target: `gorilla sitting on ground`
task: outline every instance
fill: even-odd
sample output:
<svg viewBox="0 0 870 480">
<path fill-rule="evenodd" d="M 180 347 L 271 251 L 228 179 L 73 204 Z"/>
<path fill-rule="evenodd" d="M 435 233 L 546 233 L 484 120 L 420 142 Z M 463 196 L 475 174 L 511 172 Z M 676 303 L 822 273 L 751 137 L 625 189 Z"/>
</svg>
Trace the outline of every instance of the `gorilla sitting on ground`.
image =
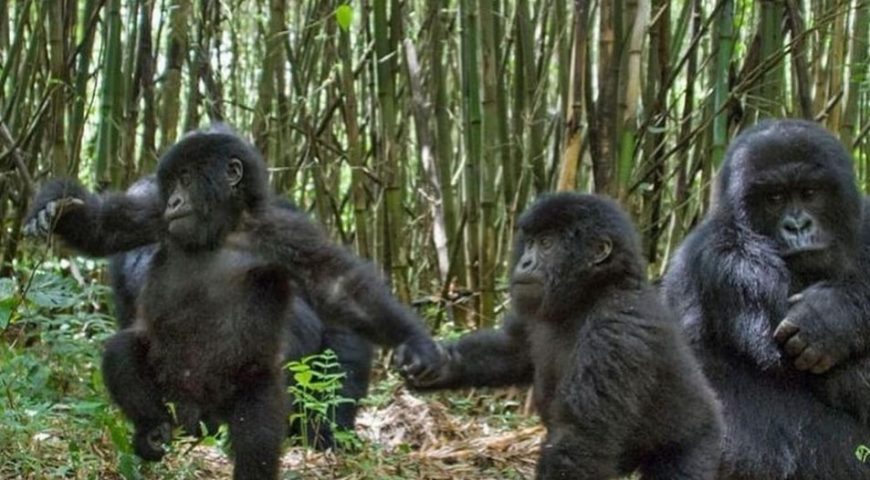
<svg viewBox="0 0 870 480">
<path fill-rule="evenodd" d="M 537 468 L 539 479 L 605 479 L 639 470 L 645 480 L 713 479 L 719 460 L 721 418 L 717 401 L 680 333 L 678 321 L 662 305 L 656 292 L 647 283 L 637 237 L 631 222 L 613 202 L 595 196 L 561 193 L 541 198 L 520 219 L 511 284 L 513 312 L 507 316 L 503 329 L 474 332 L 444 347 L 449 360 L 433 379 L 408 379 L 411 387 L 422 390 L 484 386 L 534 384 L 535 404 L 548 431 Z"/>
<path fill-rule="evenodd" d="M 235 462 L 234 479 L 277 479 L 281 446 L 286 434 L 287 400 L 282 363 L 290 336 L 292 303 L 298 289 L 324 320 L 347 326 L 379 344 L 397 346 L 410 353 L 399 368 L 418 379 L 439 369 L 443 357 L 419 320 L 393 298 L 373 269 L 345 250 L 329 242 L 324 232 L 303 215 L 273 206 L 264 160 L 252 145 L 230 132 L 189 134 L 170 149 L 158 162 L 158 199 L 120 194 L 93 195 L 72 181 L 57 181 L 49 184 L 38 194 L 28 225 L 53 224 L 66 241 L 81 250 L 104 256 L 158 242 L 138 303 L 134 325 L 118 332 L 107 343 L 103 360 L 103 378 L 112 397 L 135 426 L 133 445 L 137 454 L 147 460 L 161 459 L 173 423 L 186 428 L 204 418 L 228 422 Z M 99 245 L 86 245 L 88 238 L 103 238 Z M 175 405 L 172 413 L 165 404 Z"/>
<path fill-rule="evenodd" d="M 836 138 L 814 123 L 797 120 L 763 122 L 735 139 L 727 152 L 717 188 L 718 200 L 703 223 L 690 234 L 674 257 L 663 283 L 666 299 L 678 311 L 685 331 L 723 405 L 725 424 L 721 479 L 870 479 L 870 467 L 855 457 L 856 448 L 870 441 L 867 421 L 870 410 L 870 281 L 870 226 L 856 184 L 851 157 Z"/>
</svg>

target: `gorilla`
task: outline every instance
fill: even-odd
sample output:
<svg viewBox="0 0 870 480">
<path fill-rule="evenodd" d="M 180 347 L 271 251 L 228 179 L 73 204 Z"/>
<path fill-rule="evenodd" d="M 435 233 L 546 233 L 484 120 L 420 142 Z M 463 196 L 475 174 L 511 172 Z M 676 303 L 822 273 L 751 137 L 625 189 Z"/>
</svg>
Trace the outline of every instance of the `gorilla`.
<svg viewBox="0 0 870 480">
<path fill-rule="evenodd" d="M 836 138 L 814 123 L 800 120 L 780 120 L 763 122 L 738 136 L 728 149 L 717 183 L 717 201 L 703 222 L 686 239 L 673 258 L 663 281 L 664 298 L 678 313 L 687 336 L 722 403 L 725 422 L 720 479 L 870 479 L 870 468 L 855 457 L 856 448 L 870 440 L 867 421 L 870 410 L 870 362 L 867 355 L 870 344 L 870 226 L 856 184 L 852 158 Z"/>
<path fill-rule="evenodd" d="M 338 395 L 354 401 L 342 403 L 336 406 L 333 420 L 336 426 L 344 430 L 353 431 L 359 402 L 367 393 L 370 379 L 373 351 L 372 344 L 346 326 L 326 324 L 319 319 L 305 300 L 296 294 L 288 320 L 290 327 L 290 341 L 285 345 L 284 356 L 285 362 L 294 361 L 330 349 L 335 352 L 344 377 Z M 113 294 L 116 317 L 120 329 L 128 328 L 134 324 L 137 299 L 142 291 L 152 261 L 159 245 L 153 244 L 111 256 L 109 260 L 109 276 Z M 331 426 L 318 422 L 314 422 L 304 430 L 307 435 L 308 444 L 322 450 L 342 446 L 335 443 Z M 126 196 L 155 197 L 159 196 L 156 176 L 150 175 L 137 181 L 127 189 Z M 272 203 L 293 212 L 299 211 L 291 202 L 276 198 Z M 86 241 L 90 245 L 99 245 L 102 240 L 98 238 L 90 238 Z M 292 425 L 291 434 L 301 434 L 301 425 Z M 215 430 L 216 422 L 205 419 L 210 432 Z"/>
<path fill-rule="evenodd" d="M 405 354 L 400 369 L 422 379 L 440 368 L 444 356 L 415 316 L 393 298 L 373 268 L 329 241 L 325 233 L 303 215 L 274 206 L 268 186 L 265 160 L 251 144 L 227 130 L 187 135 L 161 157 L 156 177 L 160 196 L 143 198 L 122 193 L 94 195 L 68 179 L 50 183 L 39 192 L 27 224 L 31 232 L 48 223 L 73 247 L 97 255 L 108 255 L 158 243 L 138 300 L 134 324 L 110 337 L 104 351 L 103 375 L 109 394 L 135 426 L 133 443 L 136 453 L 145 460 L 161 459 L 172 425 L 190 426 L 205 418 L 228 423 L 235 460 L 234 479 L 278 479 L 281 447 L 285 435 L 288 411 L 283 358 L 290 335 L 292 304 L 297 294 L 309 300 L 323 320 L 347 326 L 378 344 L 403 347 Z M 102 238 L 100 245 L 87 245 L 87 238 Z"/>
<path fill-rule="evenodd" d="M 604 479 L 639 471 L 643 479 L 708 479 L 714 476 L 719 462 L 721 421 L 718 403 L 680 331 L 678 322 L 659 300 L 658 293 L 647 283 L 638 238 L 630 221 L 614 202 L 595 196 L 560 192 L 538 200 L 520 219 L 510 290 L 513 311 L 507 315 L 503 329 L 476 331 L 444 347 L 448 360 L 436 374 L 424 379 L 408 379 L 410 387 L 421 390 L 534 383 L 535 404 L 547 431 L 537 468 L 538 479 Z"/>
</svg>

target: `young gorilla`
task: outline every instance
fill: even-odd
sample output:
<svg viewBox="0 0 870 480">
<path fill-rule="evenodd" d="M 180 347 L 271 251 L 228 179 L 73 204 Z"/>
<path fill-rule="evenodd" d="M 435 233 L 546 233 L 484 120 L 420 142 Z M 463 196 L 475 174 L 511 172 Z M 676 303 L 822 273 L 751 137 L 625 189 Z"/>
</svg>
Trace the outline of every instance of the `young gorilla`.
<svg viewBox="0 0 870 480">
<path fill-rule="evenodd" d="M 605 479 L 639 470 L 643 479 L 713 479 L 719 459 L 720 420 L 718 403 L 679 332 L 679 325 L 658 299 L 657 293 L 648 285 L 636 235 L 630 221 L 613 202 L 595 196 L 563 193 L 539 199 L 520 219 L 511 286 L 513 310 L 502 330 L 474 332 L 445 347 L 450 360 L 435 378 L 408 381 L 412 387 L 424 390 L 534 383 L 534 398 L 547 432 L 537 470 L 539 479 Z"/>
<path fill-rule="evenodd" d="M 205 417 L 228 421 L 236 461 L 234 479 L 277 479 L 281 444 L 285 436 L 287 413 L 282 364 L 284 343 L 290 339 L 287 319 L 296 285 L 324 319 L 349 326 L 376 342 L 414 352 L 399 366 L 410 375 L 424 378 L 443 361 L 437 347 L 414 316 L 394 300 L 372 268 L 328 240 L 325 234 L 305 217 L 274 206 L 268 189 L 265 163 L 255 148 L 232 133 L 203 133 L 186 136 L 161 158 L 158 168 L 159 199 L 116 194 L 94 196 L 72 182 L 51 183 L 38 194 L 28 225 L 31 231 L 48 222 L 56 224 L 72 247 L 105 255 L 159 242 L 142 292 L 134 326 L 119 332 L 107 342 L 103 365 L 105 382 L 114 400 L 135 425 L 135 452 L 147 460 L 159 460 L 174 421 L 188 428 Z M 100 245 L 81 248 L 86 239 L 105 235 Z M 175 404 L 175 420 L 166 408 L 167 401 Z"/>
<path fill-rule="evenodd" d="M 679 313 L 685 330 L 723 404 L 725 422 L 723 456 L 720 479 L 870 479 L 870 467 L 855 457 L 856 448 L 870 440 L 870 387 L 870 278 L 870 224 L 856 185 L 852 158 L 836 138 L 814 123 L 798 120 L 764 122 L 735 138 L 726 155 L 717 190 L 718 200 L 701 225 L 692 232 L 674 256 L 663 283 L 666 299 Z"/>
<path fill-rule="evenodd" d="M 359 400 L 366 395 L 370 379 L 373 351 L 372 344 L 345 326 L 324 324 L 304 299 L 296 295 L 287 321 L 290 326 L 290 338 L 284 349 L 284 362 L 297 361 L 306 356 L 332 349 L 336 354 L 339 365 L 344 376 L 339 395 L 354 402 L 344 402 L 335 407 L 334 424 L 340 428 L 353 431 Z M 111 256 L 108 269 L 113 293 L 116 317 L 120 329 L 133 326 L 137 300 L 140 296 L 158 245 L 153 244 Z M 307 434 L 308 444 L 320 449 L 335 448 L 339 446 L 335 442 L 331 426 L 323 422 L 314 422 L 303 431 Z M 127 189 L 126 196 L 159 197 L 156 175 L 149 175 L 137 181 Z M 298 212 L 294 204 L 277 198 L 273 204 L 292 212 Z M 100 244 L 104 239 L 97 237 L 88 239 L 87 243 L 92 246 Z M 298 435 L 302 432 L 301 425 L 293 423 L 291 434 Z M 212 431 L 217 425 L 210 419 L 205 419 Z"/>
<path fill-rule="evenodd" d="M 335 353 L 341 370 L 331 373 L 343 373 L 342 386 L 338 393 L 343 398 L 353 400 L 336 406 L 333 421 L 337 427 L 350 431 L 354 429 L 359 400 L 366 395 L 370 379 L 373 351 L 372 344 L 345 326 L 324 324 L 301 295 L 295 295 L 288 317 L 284 320 L 289 325 L 289 337 L 283 347 L 283 362 L 297 361 L 304 357 L 332 349 Z M 116 317 L 120 330 L 134 325 L 136 306 L 143 290 L 155 254 L 159 246 L 155 244 L 142 247 L 110 257 L 109 270 L 115 306 Z M 294 435 L 306 434 L 309 445 L 321 450 L 340 447 L 335 441 L 332 426 L 326 422 L 312 421 L 303 431 L 300 423 L 293 422 L 289 434 Z M 209 432 L 215 432 L 219 422 L 212 418 L 203 418 Z M 294 381 L 291 375 L 287 380 L 291 385 Z M 197 429 L 194 433 L 199 434 L 201 429 Z"/>
</svg>

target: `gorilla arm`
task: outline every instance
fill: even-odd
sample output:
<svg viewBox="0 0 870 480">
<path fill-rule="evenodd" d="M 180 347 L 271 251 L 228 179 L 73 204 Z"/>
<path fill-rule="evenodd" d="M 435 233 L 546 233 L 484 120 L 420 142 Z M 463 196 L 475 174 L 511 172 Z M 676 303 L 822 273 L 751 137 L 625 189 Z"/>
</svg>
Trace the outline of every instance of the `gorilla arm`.
<svg viewBox="0 0 870 480">
<path fill-rule="evenodd" d="M 163 228 L 162 207 L 159 196 L 140 196 L 121 193 L 110 193 L 98 195 L 89 192 L 75 181 L 66 179 L 51 180 L 41 188 L 34 200 L 24 226 L 25 234 L 43 236 L 53 233 L 58 235 L 72 248 L 86 255 L 100 257 L 122 252 L 158 241 Z"/>
<path fill-rule="evenodd" d="M 270 207 L 270 211 L 263 214 L 263 219 L 248 218 L 257 223 L 249 226 L 258 242 L 257 251 L 273 261 L 285 266 L 299 283 L 313 307 L 324 321 L 349 327 L 375 343 L 391 347 L 402 345 L 407 354 L 399 365 L 410 376 L 426 377 L 439 368 L 444 359 L 441 351 L 429 335 L 421 321 L 406 307 L 397 301 L 373 267 L 339 246 L 332 243 L 318 225 L 311 222 L 304 214 Z"/>
<path fill-rule="evenodd" d="M 690 341 L 737 353 L 763 370 L 779 370 L 782 366 L 782 356 L 773 339 L 773 329 L 785 315 L 788 279 L 786 268 L 774 251 L 760 238 L 745 239 L 753 233 L 748 231 L 731 231 L 736 227 L 712 219 L 698 227 L 685 242 L 676 256 L 665 279 L 668 302 L 680 316 Z M 738 234 L 745 241 L 740 248 L 736 248 Z"/>
<path fill-rule="evenodd" d="M 426 379 L 418 379 L 408 378 L 408 383 L 412 388 L 423 391 L 472 387 L 494 387 L 531 384 L 534 372 L 525 326 L 520 318 L 512 313 L 507 313 L 502 329 L 477 331 L 466 335 L 455 342 L 444 345 L 448 360 L 436 374 Z M 400 356 L 404 353 L 400 351 L 396 356 Z"/>
</svg>

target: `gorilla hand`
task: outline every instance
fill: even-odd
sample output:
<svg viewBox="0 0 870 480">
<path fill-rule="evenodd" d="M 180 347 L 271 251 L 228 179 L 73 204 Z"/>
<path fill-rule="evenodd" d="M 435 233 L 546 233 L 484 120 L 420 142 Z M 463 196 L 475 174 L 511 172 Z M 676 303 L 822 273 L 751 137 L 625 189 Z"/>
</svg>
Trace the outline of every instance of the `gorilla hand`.
<svg viewBox="0 0 870 480">
<path fill-rule="evenodd" d="M 416 389 L 424 389 L 428 387 L 433 387 L 449 377 L 454 363 L 458 358 L 458 353 L 450 348 L 434 342 L 427 338 L 410 340 L 400 345 L 394 353 L 394 365 L 409 387 Z"/>
<path fill-rule="evenodd" d="M 28 236 L 45 237 L 52 233 L 57 222 L 64 214 L 81 207 L 85 204 L 84 197 L 88 194 L 82 187 L 73 181 L 67 180 L 53 180 L 42 187 L 34 200 L 34 204 L 25 222 L 23 233 Z"/>
<path fill-rule="evenodd" d="M 789 298 L 789 309 L 785 318 L 774 331 L 774 338 L 793 359 L 796 369 L 803 371 L 808 370 L 815 374 L 825 373 L 848 356 L 848 339 L 839 338 L 837 332 L 843 330 L 842 325 L 836 330 L 837 323 L 844 321 L 842 304 L 843 300 L 835 289 L 817 284 Z"/>
</svg>

